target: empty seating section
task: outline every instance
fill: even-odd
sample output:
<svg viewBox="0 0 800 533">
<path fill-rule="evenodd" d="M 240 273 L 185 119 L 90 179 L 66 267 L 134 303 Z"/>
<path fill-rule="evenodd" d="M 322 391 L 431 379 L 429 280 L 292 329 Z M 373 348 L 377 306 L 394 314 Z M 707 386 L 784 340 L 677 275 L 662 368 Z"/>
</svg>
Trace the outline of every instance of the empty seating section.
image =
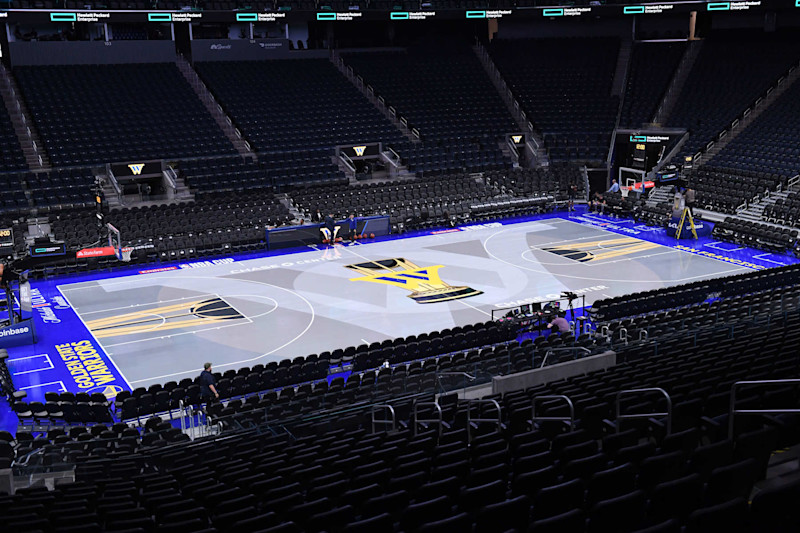
<svg viewBox="0 0 800 533">
<path fill-rule="evenodd" d="M 800 46 L 796 42 L 771 39 L 742 38 L 728 39 L 721 37 L 704 43 L 692 68 L 675 106 L 667 121 L 668 126 L 688 128 L 690 137 L 681 149 L 680 158 L 686 155 L 693 155 L 703 148 L 738 117 L 782 75 L 800 59 Z"/>
<path fill-rule="evenodd" d="M 379 215 L 389 215 L 392 224 L 410 221 L 412 227 L 426 221 L 440 225 L 453 216 L 463 220 L 469 219 L 471 206 L 487 200 L 496 194 L 495 190 L 485 184 L 484 180 L 462 175 L 446 175 L 430 178 L 421 178 L 392 183 L 360 184 L 354 187 L 343 188 L 338 186 L 295 191 L 292 195 L 293 202 L 308 220 L 318 208 L 324 214 L 332 213 L 339 218 L 344 218 L 355 212 L 358 216 Z"/>
<path fill-rule="evenodd" d="M 723 221 L 717 222 L 713 228 L 712 236 L 728 242 L 732 242 L 753 248 L 762 249 L 785 254 L 789 249 L 796 252 L 797 248 L 798 229 L 783 228 L 764 223 L 754 222 L 753 220 L 739 219 L 732 217 L 726 217 Z"/>
<path fill-rule="evenodd" d="M 495 40 L 489 49 L 495 63 L 533 125 L 543 136 L 551 160 L 588 160 L 597 161 L 606 159 L 619 105 L 619 98 L 610 94 L 619 50 L 619 40 L 608 38 L 571 38 L 565 39 L 522 40 Z"/>
<path fill-rule="evenodd" d="M 278 153 L 262 154 L 257 162 L 252 160 L 243 160 L 238 157 L 225 157 L 185 161 L 180 164 L 180 172 L 196 196 L 213 195 L 218 191 L 237 191 L 275 187 L 277 191 L 284 187 L 297 185 L 308 186 L 329 184 L 347 185 L 347 179 L 332 161 L 329 149 Z"/>
<path fill-rule="evenodd" d="M 511 166 L 511 162 L 498 147 L 496 142 L 487 139 L 479 140 L 453 139 L 415 143 L 405 141 L 393 147 L 398 153 L 410 171 L 414 172 L 421 176 L 426 176 L 454 172 L 468 172 L 475 173 L 485 170 L 507 168 Z"/>
<path fill-rule="evenodd" d="M 730 214 L 735 213 L 738 207 L 764 195 L 769 191 L 775 191 L 779 184 L 786 184 L 786 178 L 779 175 L 761 171 L 751 170 L 741 170 L 729 168 L 719 168 L 712 164 L 708 164 L 701 167 L 689 176 L 689 184 L 695 189 L 697 194 L 696 201 L 698 206 L 703 208 Z"/>
<path fill-rule="evenodd" d="M 763 218 L 769 222 L 794 227 L 800 228 L 800 195 L 796 192 L 787 192 L 784 198 L 777 198 L 775 202 L 766 206 L 762 214 Z"/>
<path fill-rule="evenodd" d="M 0 153 L 3 157 L 0 157 L 0 172 L 19 170 L 27 168 L 26 160 L 13 126 L 11 119 L 5 106 L 0 103 Z"/>
<path fill-rule="evenodd" d="M 790 287 L 800 282 L 800 267 L 793 265 L 762 272 L 758 271 L 739 275 L 700 281 L 677 286 L 599 300 L 593 303 L 590 313 L 596 322 L 607 322 L 611 320 L 653 312 L 662 309 L 670 309 L 702 303 L 719 295 L 729 296 L 761 291 L 774 287 Z"/>
<path fill-rule="evenodd" d="M 267 190 L 252 190 L 245 193 L 215 193 L 213 197 L 201 198 L 189 203 L 144 207 L 134 207 L 108 213 L 105 219 L 120 229 L 124 246 L 132 246 L 136 249 L 132 257 L 133 262 L 145 262 L 149 260 L 172 260 L 239 251 L 250 251 L 265 248 L 265 231 L 268 226 L 282 225 L 292 219 L 286 208 Z M 64 239 L 70 249 L 79 248 L 90 245 L 97 239 L 98 233 L 95 215 L 91 212 L 84 211 L 63 215 L 56 219 L 51 219 L 51 226 L 57 239 Z M 79 270 L 89 268 L 98 261 L 89 260 L 75 265 Z"/>
<path fill-rule="evenodd" d="M 310 151 L 320 149 L 331 149 L 337 145 L 382 141 L 390 143 L 401 140 L 403 135 L 326 59 L 305 59 L 246 62 L 206 62 L 195 65 L 199 74 L 256 151 L 265 152 Z"/>
<path fill-rule="evenodd" d="M 547 169 L 539 168 L 518 168 L 505 171 L 494 171 L 488 172 L 484 175 L 503 191 L 508 191 L 517 196 L 527 197 L 547 194 L 560 201 L 566 200 L 568 196 L 568 190 L 574 184 L 578 190 L 577 197 L 585 199 L 586 194 L 584 177 L 580 169 L 576 165 L 562 164 L 551 164 Z"/>
<path fill-rule="evenodd" d="M 403 52 L 371 52 L 342 54 L 345 62 L 381 95 L 401 113 L 408 117 L 409 122 L 419 129 L 424 139 L 442 139 L 484 137 L 492 139 L 518 129 L 474 53 L 469 47 L 447 46 L 436 46 L 422 49 L 411 48 Z"/>
<path fill-rule="evenodd" d="M 503 530 L 632 531 L 671 522 L 674 530 L 707 531 L 724 522 L 726 531 L 761 531 L 771 505 L 778 508 L 783 525 L 796 530 L 800 519 L 791 509 L 796 482 L 750 497 L 754 484 L 764 478 L 772 450 L 799 443 L 795 415 L 740 418 L 730 438 L 727 425 L 731 383 L 748 378 L 764 379 L 800 376 L 797 357 L 790 348 L 800 341 L 800 319 L 794 315 L 769 327 L 698 329 L 695 336 L 668 337 L 659 343 L 657 354 L 652 342 L 619 347 L 617 366 L 487 398 L 501 405 L 503 428 L 476 422 L 468 429 L 469 416 L 491 416 L 490 410 L 450 395 L 439 396 L 443 427 L 434 422 L 413 423 L 413 399 L 433 401 L 432 394 L 392 400 L 399 429 L 372 433 L 368 411 L 356 410 L 309 422 L 273 426 L 274 432 L 239 431 L 219 440 L 180 444 L 187 438 L 167 422 L 152 418 L 142 430 L 101 424 L 39 439 L 23 439 L 25 449 L 40 448 L 39 461 L 54 463 L 69 459 L 77 464 L 76 483 L 58 486 L 54 491 L 31 489 L 0 499 L 5 522 L 16 531 L 48 530 L 57 525 L 87 531 L 131 529 L 196 531 L 211 527 L 227 531 L 498 531 Z M 557 394 L 574 399 L 576 425 L 570 432 L 564 422 L 531 420 L 532 399 Z M 613 420 L 618 391 L 662 385 L 672 397 L 671 431 L 666 431 L 662 399 L 641 394 L 621 403 L 624 412 L 652 412 L 652 417 L 629 421 Z M 747 388 L 739 404 L 748 409 L 797 407 L 797 390 L 787 385 L 767 392 Z M 537 416 L 562 416 L 566 410 L 558 400 L 538 401 Z M 263 417 L 255 405 L 248 412 Z M 426 410 L 419 417 L 432 418 Z"/>
<path fill-rule="evenodd" d="M 767 172 L 786 179 L 800 174 L 800 124 L 793 120 L 787 120 L 788 117 L 800 116 L 800 84 L 795 83 L 750 124 L 720 152 L 711 159 L 708 164 L 717 168 L 727 168 L 752 172 Z"/>
<path fill-rule="evenodd" d="M 404 160 L 408 160 L 410 169 L 418 172 L 469 170 L 480 166 L 496 168 L 509 165 L 504 160 L 497 143 L 501 136 L 519 130 L 508 112 L 473 51 L 468 46 L 437 44 L 426 48 L 410 48 L 401 52 L 342 53 L 343 60 L 368 84 L 415 127 L 419 130 L 423 139 L 422 146 L 405 143 L 396 150 Z"/>
<path fill-rule="evenodd" d="M 672 78 L 675 71 L 687 47 L 686 42 L 668 42 L 664 43 L 654 42 L 634 43 L 620 119 L 620 126 L 625 127 L 638 128 L 652 120 Z"/>
<path fill-rule="evenodd" d="M 90 168 L 68 168 L 36 173 L 26 173 L 24 179 L 33 204 L 39 213 L 45 213 L 73 209 L 79 209 L 94 206 L 94 177 Z"/>
<path fill-rule="evenodd" d="M 132 160 L 198 157 L 236 152 L 232 145 L 206 110 L 174 63 L 154 64 L 42 66 L 38 67 L 15 67 L 14 72 L 50 160 L 57 166 L 71 166 Z"/>
<path fill-rule="evenodd" d="M 2 187 L 3 193 L 0 197 L 0 218 L 5 219 L 12 219 L 27 213 L 29 209 L 29 203 L 23 187 L 23 182 L 19 174 L 0 174 L 0 187 Z"/>
</svg>

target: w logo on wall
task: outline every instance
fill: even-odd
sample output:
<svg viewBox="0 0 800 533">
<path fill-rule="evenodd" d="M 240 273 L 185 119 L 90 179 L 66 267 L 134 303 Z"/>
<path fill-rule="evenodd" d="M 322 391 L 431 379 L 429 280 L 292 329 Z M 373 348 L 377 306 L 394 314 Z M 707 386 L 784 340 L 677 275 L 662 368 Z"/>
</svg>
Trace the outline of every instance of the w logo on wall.
<svg viewBox="0 0 800 533">
<path fill-rule="evenodd" d="M 407 296 L 419 303 L 434 303 L 459 299 L 483 294 L 482 292 L 465 286 L 452 286 L 442 281 L 439 275 L 439 269 L 444 267 L 440 265 L 420 267 L 413 263 L 402 258 L 393 258 L 348 265 L 345 267 L 365 275 L 361 277 L 351 279 L 350 281 L 365 281 L 384 284 L 402 288 L 412 292 Z"/>
<path fill-rule="evenodd" d="M 365 144 L 364 146 L 354 146 L 353 149 L 356 155 L 356 156 L 360 157 L 364 155 L 366 148 Z"/>
<path fill-rule="evenodd" d="M 512 135 L 512 140 L 514 144 L 520 144 L 522 140 L 523 135 Z"/>
<path fill-rule="evenodd" d="M 140 175 L 145 165 L 143 164 L 128 164 L 127 166 L 129 167 L 133 175 Z"/>
</svg>

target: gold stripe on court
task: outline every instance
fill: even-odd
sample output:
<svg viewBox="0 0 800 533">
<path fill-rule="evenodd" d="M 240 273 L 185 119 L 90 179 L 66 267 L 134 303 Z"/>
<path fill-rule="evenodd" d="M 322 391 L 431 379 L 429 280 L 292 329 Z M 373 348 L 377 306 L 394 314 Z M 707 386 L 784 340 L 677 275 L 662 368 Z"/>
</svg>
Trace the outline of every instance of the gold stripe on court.
<svg viewBox="0 0 800 533">
<path fill-rule="evenodd" d="M 592 262 L 630 255 L 635 253 L 658 248 L 660 245 L 631 237 L 621 237 L 613 239 L 605 239 L 594 241 L 578 243 L 572 243 L 549 247 L 540 249 L 581 263 Z"/>
</svg>

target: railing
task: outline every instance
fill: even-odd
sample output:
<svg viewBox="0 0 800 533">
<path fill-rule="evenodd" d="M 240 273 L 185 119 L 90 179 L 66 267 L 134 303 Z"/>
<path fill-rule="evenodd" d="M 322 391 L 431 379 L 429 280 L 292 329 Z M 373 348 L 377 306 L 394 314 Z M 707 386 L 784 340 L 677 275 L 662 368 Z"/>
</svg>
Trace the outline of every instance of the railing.
<svg viewBox="0 0 800 533">
<path fill-rule="evenodd" d="M 665 390 L 657 387 L 652 388 L 632 389 L 623 390 L 616 393 L 616 416 L 615 423 L 617 432 L 620 432 L 621 420 L 632 419 L 650 418 L 660 416 L 666 416 L 666 431 L 667 435 L 671 434 L 672 412 L 672 403 L 671 398 Z M 654 392 L 659 392 L 666 398 L 667 406 L 666 412 L 645 413 L 633 414 L 621 414 L 621 405 L 620 398 L 624 395 L 643 393 L 651 393 Z"/>
<path fill-rule="evenodd" d="M 519 152 L 516 146 L 511 140 L 507 138 L 506 142 L 514 158 L 518 161 L 519 159 Z"/>
<path fill-rule="evenodd" d="M 381 153 L 381 154 L 386 161 L 396 168 L 398 168 L 402 163 L 400 156 L 391 147 L 387 147 L 385 151 Z"/>
<path fill-rule="evenodd" d="M 591 355 L 591 351 L 587 348 L 579 346 L 566 346 L 562 347 L 550 348 L 545 352 L 540 368 L 544 368 L 547 364 L 547 359 L 557 352 L 575 352 L 575 356 L 574 359 L 578 359 L 578 353 L 583 353 L 588 356 Z M 553 364 L 559 364 L 557 363 L 550 363 Z"/>
<path fill-rule="evenodd" d="M 123 194 L 119 184 L 111 168 L 110 164 L 107 164 L 106 167 L 107 175 L 110 183 L 116 194 L 118 200 L 121 204 L 123 203 L 122 198 Z"/>
<path fill-rule="evenodd" d="M 419 424 L 424 423 L 436 423 L 438 426 L 439 436 L 441 437 L 443 430 L 443 416 L 441 408 L 437 401 L 429 402 L 419 402 L 415 401 L 413 405 L 412 414 L 413 432 L 414 436 L 418 435 Z M 419 407 L 433 407 L 438 417 L 429 419 L 419 419 Z"/>
<path fill-rule="evenodd" d="M 473 399 L 468 401 L 467 406 L 467 428 L 468 442 L 472 442 L 472 433 L 471 435 L 472 422 L 481 423 L 492 423 L 497 425 L 498 432 L 500 432 L 502 425 L 502 410 L 498 402 L 492 399 Z M 497 414 L 496 418 L 472 418 L 472 408 L 476 406 L 479 410 L 481 405 L 490 405 L 494 407 Z"/>
<path fill-rule="evenodd" d="M 174 170 L 172 166 L 168 166 L 163 172 L 163 176 L 164 180 L 169 188 L 171 189 L 173 198 L 177 193 L 177 175 Z"/>
<path fill-rule="evenodd" d="M 384 404 L 380 405 L 373 405 L 370 416 L 371 416 L 371 425 L 373 434 L 377 432 L 375 425 L 388 426 L 392 432 L 396 429 L 396 414 L 394 408 L 388 404 Z M 391 418 L 376 419 L 376 413 L 386 413 L 388 412 Z"/>
<path fill-rule="evenodd" d="M 355 173 L 356 169 L 354 164 L 352 160 L 347 154 L 341 153 L 339 154 L 340 159 L 351 172 Z"/>
<path fill-rule="evenodd" d="M 745 386 L 762 385 L 769 386 L 773 385 L 800 384 L 800 379 L 783 379 L 781 380 L 767 380 L 745 381 L 735 382 L 731 388 L 729 416 L 729 437 L 731 440 L 734 436 L 734 431 L 736 415 L 750 415 L 773 414 L 800 413 L 800 409 L 795 408 L 777 409 L 735 409 L 736 401 L 736 392 L 738 387 Z"/>
<path fill-rule="evenodd" d="M 532 399 L 531 412 L 531 422 L 534 423 L 537 421 L 559 421 L 567 423 L 571 432 L 574 428 L 575 412 L 573 403 L 569 397 L 564 395 L 545 395 L 543 396 L 537 396 Z M 569 409 L 569 416 L 536 416 L 536 406 L 538 401 L 545 400 L 555 400 L 557 399 L 564 400 Z"/>
<path fill-rule="evenodd" d="M 479 58 L 488 70 L 500 89 L 500 93 L 504 96 L 506 103 L 511 105 L 517 121 L 521 126 L 525 126 L 528 132 L 534 135 L 535 131 L 533 124 L 528 119 L 519 102 L 514 96 L 513 92 L 509 88 L 486 48 L 480 41 L 476 40 L 476 47 L 478 51 Z M 533 145 L 527 147 L 532 150 L 534 157 L 538 157 L 539 144 L 535 139 L 531 138 Z"/>
<path fill-rule="evenodd" d="M 477 377 L 466 372 L 438 372 L 435 376 L 436 382 L 436 386 L 437 390 L 441 393 L 449 392 L 443 384 L 441 378 L 445 376 L 456 376 L 465 378 L 464 387 L 456 387 L 459 388 L 466 388 L 467 384 L 475 381 Z"/>
</svg>

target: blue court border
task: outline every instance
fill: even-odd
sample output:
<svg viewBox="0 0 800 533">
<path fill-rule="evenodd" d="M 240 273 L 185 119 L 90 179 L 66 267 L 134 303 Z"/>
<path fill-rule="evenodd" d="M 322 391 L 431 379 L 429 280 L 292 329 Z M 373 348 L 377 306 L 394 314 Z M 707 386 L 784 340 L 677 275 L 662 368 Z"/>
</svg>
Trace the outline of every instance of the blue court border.
<svg viewBox="0 0 800 533">
<path fill-rule="evenodd" d="M 240 253 L 197 260 L 147 264 L 88 274 L 70 275 L 32 282 L 34 306 L 32 313 L 38 336 L 37 344 L 9 348 L 9 367 L 14 376 L 15 387 L 28 391 L 28 401 L 44 401 L 44 392 L 65 390 L 76 392 L 101 392 L 112 398 L 120 390 L 130 390 L 130 386 L 108 356 L 102 350 L 84 324 L 58 289 L 59 285 L 147 274 L 142 272 L 153 270 L 157 272 L 203 268 L 217 264 L 229 264 L 254 259 L 307 253 L 324 249 L 327 245 L 251 253 Z M 451 228 L 443 228 L 415 231 L 372 239 L 367 242 L 407 239 L 431 235 L 513 225 L 537 221 L 560 219 L 628 236 L 710 258 L 732 265 L 758 270 L 798 263 L 799 259 L 787 254 L 774 254 L 719 241 L 709 237 L 692 240 L 677 240 L 667 236 L 663 228 L 650 227 L 630 219 L 623 219 L 587 212 L 585 206 L 577 206 L 575 212 L 556 211 L 544 214 L 512 218 Z M 3 401 L 0 405 L 0 429 L 16 430 L 17 419 Z"/>
</svg>

